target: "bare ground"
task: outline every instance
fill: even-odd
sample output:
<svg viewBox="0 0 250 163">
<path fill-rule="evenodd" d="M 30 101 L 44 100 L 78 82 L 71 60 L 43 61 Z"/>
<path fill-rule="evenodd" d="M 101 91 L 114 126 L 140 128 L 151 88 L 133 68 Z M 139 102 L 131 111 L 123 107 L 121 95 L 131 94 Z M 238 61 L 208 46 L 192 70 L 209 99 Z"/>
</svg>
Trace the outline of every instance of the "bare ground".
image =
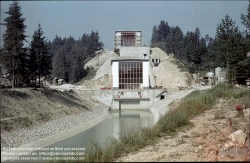
<svg viewBox="0 0 250 163">
<path fill-rule="evenodd" d="M 154 56 L 158 58 L 161 58 L 161 62 L 160 63 L 157 67 L 153 67 L 152 70 L 155 77 L 156 84 L 157 86 L 161 86 L 168 89 L 171 88 L 175 88 L 179 86 L 188 87 L 192 84 L 193 79 L 190 73 L 186 72 L 181 70 L 175 62 L 176 62 L 175 58 L 171 56 L 168 56 L 164 51 L 159 48 L 151 48 L 152 52 L 151 56 Z"/>
<path fill-rule="evenodd" d="M 1 133 L 5 132 L 14 131 L 23 128 L 27 128 L 31 127 L 35 125 L 40 125 L 52 120 L 53 120 L 87 111 L 91 111 L 95 105 L 99 102 L 86 94 L 84 94 L 84 98 L 80 98 L 76 93 L 72 91 L 68 91 L 62 92 L 50 89 L 33 89 L 23 88 L 21 89 L 4 89 L 0 90 L 0 98 L 1 120 Z"/>
<path fill-rule="evenodd" d="M 193 125 L 184 127 L 174 136 L 166 136 L 159 139 L 155 145 L 148 146 L 136 152 L 130 153 L 123 156 L 115 160 L 121 162 L 147 162 L 151 161 L 155 162 L 178 161 L 250 161 L 249 136 L 248 134 L 244 147 L 241 147 L 236 145 L 226 150 L 223 150 L 225 144 L 230 142 L 229 135 L 240 128 L 245 133 L 249 133 L 249 124 L 243 116 L 235 111 L 233 106 L 238 101 L 234 99 L 222 100 L 221 98 L 214 107 L 206 111 L 202 114 L 196 117 L 191 120 L 192 124 Z"/>
</svg>

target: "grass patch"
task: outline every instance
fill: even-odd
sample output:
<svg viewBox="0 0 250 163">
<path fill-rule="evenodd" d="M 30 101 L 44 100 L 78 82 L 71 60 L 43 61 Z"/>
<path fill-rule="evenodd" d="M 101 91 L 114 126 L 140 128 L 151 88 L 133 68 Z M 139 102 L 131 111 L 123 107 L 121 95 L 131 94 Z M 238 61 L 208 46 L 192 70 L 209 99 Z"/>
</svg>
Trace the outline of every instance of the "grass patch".
<svg viewBox="0 0 250 163">
<path fill-rule="evenodd" d="M 190 136 L 188 135 L 183 135 L 182 138 L 190 138 Z"/>
<path fill-rule="evenodd" d="M 2 91 L 1 90 L 1 95 L 6 96 L 19 100 L 27 99 L 31 97 L 27 94 L 27 93 L 15 90 L 7 89 Z"/>
<path fill-rule="evenodd" d="M 177 60 L 174 62 L 178 67 L 179 70 L 180 68 L 180 71 L 188 71 L 188 69 L 186 65 L 181 62 Z"/>
<path fill-rule="evenodd" d="M 207 72 L 208 71 L 198 71 L 200 77 L 206 76 Z"/>
<path fill-rule="evenodd" d="M 224 138 L 219 138 L 219 140 L 221 143 L 225 143 L 227 140 Z"/>
<path fill-rule="evenodd" d="M 97 70 L 92 67 L 88 67 L 86 70 L 87 75 L 84 77 L 78 82 L 75 84 L 79 85 L 83 84 L 85 80 L 89 80 L 94 78 L 96 74 Z"/>
<path fill-rule="evenodd" d="M 42 89 L 41 92 L 43 94 L 47 97 L 48 101 L 54 103 L 60 103 L 66 105 L 68 107 L 77 107 L 82 108 L 86 110 L 89 110 L 85 105 L 81 104 L 81 100 L 73 96 L 73 94 L 68 92 L 61 92 L 56 90 L 50 89 Z"/>
<path fill-rule="evenodd" d="M 85 78 L 84 76 L 84 79 L 87 80 L 93 79 L 96 74 L 97 70 L 92 67 L 88 68 L 87 68 L 86 72 L 87 70 L 87 74 Z"/>
<path fill-rule="evenodd" d="M 13 121 L 11 123 L 14 127 L 12 128 L 16 127 L 13 125 L 18 124 L 20 125 L 20 128 L 24 128 L 32 126 L 33 124 L 32 120 L 28 117 L 19 117 L 11 120 Z"/>
<path fill-rule="evenodd" d="M 176 152 L 171 152 L 169 155 L 170 158 L 177 158 L 183 155 L 180 153 L 177 152 L 179 151 Z"/>
<path fill-rule="evenodd" d="M 200 134 L 197 132 L 193 132 L 190 134 L 194 137 L 200 137 Z"/>
<path fill-rule="evenodd" d="M 226 117 L 224 116 L 222 110 L 217 110 L 214 115 L 214 120 L 223 119 Z"/>
<path fill-rule="evenodd" d="M 2 121 L 1 124 L 1 130 L 11 131 L 13 128 L 12 124 L 8 121 Z"/>
<path fill-rule="evenodd" d="M 177 140 L 177 145 L 180 145 L 185 143 L 185 140 L 182 138 Z"/>
<path fill-rule="evenodd" d="M 50 114 L 48 113 L 38 113 L 37 116 L 37 121 L 46 122 L 50 120 L 51 118 L 50 119 Z"/>
<path fill-rule="evenodd" d="M 247 89 L 240 89 L 236 90 L 231 86 L 227 84 L 218 84 L 209 90 L 203 91 L 195 91 L 191 93 L 183 99 L 177 108 L 172 110 L 168 113 L 160 117 L 159 121 L 152 127 L 144 128 L 140 130 L 128 132 L 120 136 L 119 140 L 112 138 L 109 139 L 104 147 L 102 147 L 98 144 L 94 142 L 91 143 L 89 147 L 87 147 L 84 162 L 108 162 L 113 161 L 124 154 L 136 151 L 145 146 L 153 144 L 157 141 L 158 138 L 167 135 L 175 135 L 179 130 L 185 126 L 192 125 L 190 119 L 210 108 L 216 103 L 216 98 L 241 98 L 249 95 Z M 181 144 L 185 143 L 182 137 L 177 143 Z M 199 136 L 198 135 L 193 136 Z"/>
<path fill-rule="evenodd" d="M 72 93 L 65 92 L 65 93 L 70 99 L 75 100 L 80 100 L 78 99 L 71 94 Z"/>
<path fill-rule="evenodd" d="M 237 111 L 235 115 L 235 118 L 244 118 L 244 112 L 242 111 Z"/>
</svg>

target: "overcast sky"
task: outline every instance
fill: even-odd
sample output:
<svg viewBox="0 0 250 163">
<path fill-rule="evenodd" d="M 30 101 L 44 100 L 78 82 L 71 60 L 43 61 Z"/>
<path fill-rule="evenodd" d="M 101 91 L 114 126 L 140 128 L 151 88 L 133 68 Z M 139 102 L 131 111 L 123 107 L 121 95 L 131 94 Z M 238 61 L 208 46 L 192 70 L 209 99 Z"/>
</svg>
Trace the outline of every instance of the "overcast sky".
<svg viewBox="0 0 250 163">
<path fill-rule="evenodd" d="M 23 18 L 26 18 L 25 23 L 26 27 L 26 35 L 32 36 L 38 26 L 39 22 L 43 28 L 44 34 L 48 40 L 53 40 L 56 35 L 62 37 L 67 37 L 71 36 L 77 39 L 85 33 L 90 34 L 92 30 L 99 32 L 100 39 L 104 44 L 104 49 L 113 50 L 114 46 L 114 35 L 116 30 L 142 30 L 143 44 L 149 46 L 152 33 L 153 26 L 156 25 L 158 26 L 161 20 L 168 22 L 169 26 L 179 26 L 185 35 L 187 31 L 194 31 L 197 26 L 201 31 L 201 35 L 203 38 L 206 34 L 214 38 L 217 26 L 225 16 L 227 13 L 234 20 L 241 30 L 244 29 L 240 17 L 241 13 L 246 14 L 247 7 L 249 2 L 247 0 L 227 1 L 210 0 L 204 1 L 173 1 L 163 0 L 161 1 L 25 1 L 19 1 Z M 2 24 L 7 15 L 5 13 L 9 8 L 10 1 L 1 1 L 1 22 Z M 1 41 L 2 39 L 2 35 L 5 31 L 5 27 L 1 27 Z M 25 45 L 28 46 L 32 37 L 30 37 Z"/>
</svg>

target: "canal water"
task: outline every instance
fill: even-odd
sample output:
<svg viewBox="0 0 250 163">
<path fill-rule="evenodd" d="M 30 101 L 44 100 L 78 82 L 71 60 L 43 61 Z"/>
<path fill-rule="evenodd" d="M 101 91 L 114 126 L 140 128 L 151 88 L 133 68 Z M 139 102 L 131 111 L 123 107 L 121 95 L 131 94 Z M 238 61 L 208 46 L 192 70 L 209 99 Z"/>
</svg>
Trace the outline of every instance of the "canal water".
<svg viewBox="0 0 250 163">
<path fill-rule="evenodd" d="M 92 140 L 97 143 L 101 145 L 104 145 L 108 138 L 109 138 L 113 137 L 118 139 L 120 134 L 127 132 L 134 129 L 139 129 L 145 127 L 152 126 L 153 124 L 153 116 L 149 110 L 112 110 L 114 111 L 110 111 L 110 115 L 104 120 L 98 124 L 89 129 L 78 134 L 53 144 L 49 146 L 50 148 L 55 147 L 66 148 L 83 147 L 87 147 L 90 141 Z"/>
<path fill-rule="evenodd" d="M 91 141 L 96 142 L 102 146 L 104 146 L 108 139 L 109 138 L 114 138 L 119 139 L 119 135 L 130 131 L 134 129 L 140 129 L 144 127 L 148 127 L 153 125 L 154 119 L 153 121 L 153 116 L 149 110 L 138 110 L 112 110 L 107 118 L 98 124 L 80 133 L 63 140 L 50 145 L 40 150 L 37 150 L 28 155 L 24 155 L 19 157 L 17 162 L 46 162 L 46 160 L 51 161 L 59 159 L 55 159 L 57 155 L 64 155 L 64 158 L 67 160 L 66 156 L 75 155 L 70 152 L 77 153 L 78 151 L 79 155 L 83 154 L 85 149 L 89 145 Z M 73 157 L 68 157 L 69 161 Z M 61 156 L 56 158 L 62 158 Z"/>
</svg>

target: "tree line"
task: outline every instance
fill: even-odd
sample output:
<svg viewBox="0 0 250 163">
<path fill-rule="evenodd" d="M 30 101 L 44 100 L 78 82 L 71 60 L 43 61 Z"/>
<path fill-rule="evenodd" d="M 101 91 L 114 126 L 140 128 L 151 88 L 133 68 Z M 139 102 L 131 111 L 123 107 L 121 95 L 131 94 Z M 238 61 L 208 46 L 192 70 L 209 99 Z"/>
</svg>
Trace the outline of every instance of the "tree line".
<svg viewBox="0 0 250 163">
<path fill-rule="evenodd" d="M 235 21 L 227 14 L 217 26 L 216 29 L 216 34 L 214 38 L 213 38 L 208 35 L 205 36 L 205 38 L 200 36 L 200 30 L 198 27 L 193 31 L 189 31 L 184 35 L 180 27 L 176 26 L 169 26 L 168 22 L 161 20 L 158 26 L 154 25 L 152 32 L 151 43 L 151 47 L 158 47 L 162 49 L 168 53 L 173 53 L 175 58 L 186 64 L 192 74 L 196 70 L 205 71 L 209 71 L 217 67 L 221 67 L 226 68 L 229 82 L 232 82 L 241 84 L 245 84 L 245 80 L 250 77 L 250 58 L 247 58 L 246 55 L 250 50 L 250 0 L 247 10 L 247 15 L 241 14 L 240 17 L 242 21 L 240 22 L 247 28 L 241 32 Z"/>
<path fill-rule="evenodd" d="M 52 71 L 52 75 L 56 77 L 65 79 L 66 82 L 71 81 L 69 82 L 74 82 L 78 81 L 84 77 L 87 73 L 88 69 L 86 70 L 83 69 L 85 63 L 95 56 L 95 51 L 97 51 L 103 48 L 103 43 L 99 41 L 99 33 L 97 32 L 92 31 L 91 34 L 83 34 L 83 36 L 77 40 L 76 40 L 72 37 L 62 39 L 61 37 L 56 36 L 56 38 L 51 42 L 49 42 L 50 48 L 51 46 L 50 53 L 54 54 L 53 56 Z"/>
<path fill-rule="evenodd" d="M 29 37 L 25 33 L 26 26 L 24 23 L 26 19 L 22 17 L 21 8 L 18 2 L 14 1 L 9 7 L 9 11 L 4 13 L 8 15 L 1 24 L 2 25 L 6 26 L 6 30 L 3 36 L 3 48 L 0 49 L 0 57 L 1 63 L 6 68 L 12 79 L 12 87 L 14 87 L 14 81 L 16 80 L 25 82 L 29 84 L 33 81 L 37 82 L 37 78 L 40 87 L 40 77 L 43 76 L 47 77 L 51 76 L 65 79 L 67 81 L 76 82 L 86 75 L 86 71 L 84 69 L 84 63 L 95 56 L 95 51 L 99 50 L 103 48 L 103 43 L 99 41 L 99 33 L 91 31 L 91 34 L 83 34 L 82 38 L 76 41 L 73 37 L 65 38 L 63 39 L 57 36 L 55 38 L 52 42 L 47 40 L 42 29 L 41 23 L 39 24 L 33 35 L 29 47 L 24 47 L 24 42 L 27 42 L 26 38 Z"/>
</svg>

